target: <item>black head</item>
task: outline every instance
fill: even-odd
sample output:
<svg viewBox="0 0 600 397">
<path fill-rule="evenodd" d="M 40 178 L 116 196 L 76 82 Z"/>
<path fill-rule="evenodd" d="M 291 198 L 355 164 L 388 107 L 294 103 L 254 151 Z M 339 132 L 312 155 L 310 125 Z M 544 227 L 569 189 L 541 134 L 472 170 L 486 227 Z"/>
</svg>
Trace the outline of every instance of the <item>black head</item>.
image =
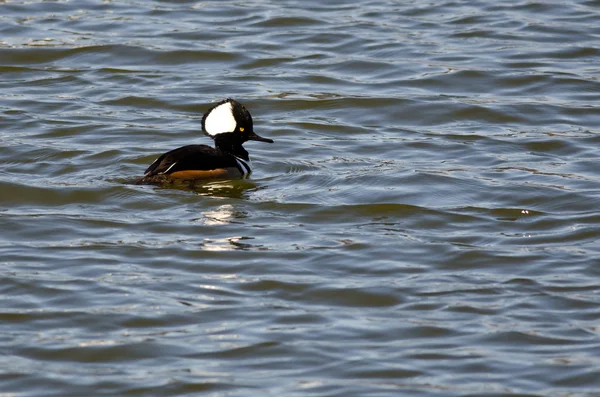
<svg viewBox="0 0 600 397">
<path fill-rule="evenodd" d="M 241 141 L 241 143 L 251 140 L 273 143 L 273 140 L 258 136 L 253 130 L 253 121 L 250 112 L 241 104 L 233 99 L 229 98 L 216 104 L 205 113 L 202 119 L 202 126 L 204 133 L 214 139 L 217 135 L 222 134 L 233 133 L 235 137 Z"/>
</svg>

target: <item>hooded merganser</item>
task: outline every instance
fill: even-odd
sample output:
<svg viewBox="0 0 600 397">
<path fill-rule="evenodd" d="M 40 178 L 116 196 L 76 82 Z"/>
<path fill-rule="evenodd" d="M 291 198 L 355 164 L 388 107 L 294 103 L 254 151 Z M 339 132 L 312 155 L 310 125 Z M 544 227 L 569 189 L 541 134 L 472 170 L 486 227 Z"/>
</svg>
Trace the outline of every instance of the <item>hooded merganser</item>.
<svg viewBox="0 0 600 397">
<path fill-rule="evenodd" d="M 261 137 L 254 132 L 252 118 L 248 110 L 241 103 L 229 98 L 216 104 L 205 113 L 202 119 L 202 127 L 204 134 L 209 136 L 215 141 L 215 148 L 205 145 L 188 145 L 170 151 L 160 156 L 149 166 L 144 175 L 137 183 L 159 183 L 171 181 L 188 181 L 211 178 L 247 177 L 252 171 L 248 152 L 243 148 L 242 144 L 249 140 L 273 143 L 273 140 Z"/>
</svg>

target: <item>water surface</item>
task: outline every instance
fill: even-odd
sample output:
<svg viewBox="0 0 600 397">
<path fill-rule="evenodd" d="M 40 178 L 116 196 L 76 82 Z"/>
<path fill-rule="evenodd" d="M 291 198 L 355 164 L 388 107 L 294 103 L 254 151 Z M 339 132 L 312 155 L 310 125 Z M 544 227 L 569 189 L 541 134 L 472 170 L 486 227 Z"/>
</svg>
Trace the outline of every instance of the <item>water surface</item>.
<svg viewBox="0 0 600 397">
<path fill-rule="evenodd" d="M 600 392 L 600 210 L 599 146 L 600 142 L 600 1 L 425 2 L 167 1 L 14 1 L 0 2 L 0 255 L 0 395 L 5 396 L 263 395 L 282 396 L 598 396 Z M 202 112 L 224 97 L 238 98 L 252 112 L 258 134 L 275 140 L 275 144 L 247 143 L 255 171 L 250 180 L 210 181 L 187 190 L 130 185 L 161 152 L 192 143 L 211 143 L 200 131 Z"/>
</svg>

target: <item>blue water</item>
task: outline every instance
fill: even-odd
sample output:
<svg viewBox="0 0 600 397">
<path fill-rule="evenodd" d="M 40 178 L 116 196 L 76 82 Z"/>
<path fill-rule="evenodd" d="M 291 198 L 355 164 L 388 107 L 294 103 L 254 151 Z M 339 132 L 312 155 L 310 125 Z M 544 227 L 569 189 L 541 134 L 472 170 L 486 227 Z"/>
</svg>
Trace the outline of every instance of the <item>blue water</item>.
<svg viewBox="0 0 600 397">
<path fill-rule="evenodd" d="M 600 1 L 419 2 L 163 1 L 31 1 L 0 2 L 0 334 L 0 396 L 250 396 L 513 396 L 594 397 L 600 395 L 600 230 L 598 152 L 600 141 Z M 130 185 L 160 153 L 188 144 L 212 144 L 199 127 L 203 112 L 224 97 L 235 97 L 251 111 L 258 134 L 275 140 L 275 144 L 246 143 L 255 171 L 249 180 L 214 180 L 188 188 Z"/>
</svg>

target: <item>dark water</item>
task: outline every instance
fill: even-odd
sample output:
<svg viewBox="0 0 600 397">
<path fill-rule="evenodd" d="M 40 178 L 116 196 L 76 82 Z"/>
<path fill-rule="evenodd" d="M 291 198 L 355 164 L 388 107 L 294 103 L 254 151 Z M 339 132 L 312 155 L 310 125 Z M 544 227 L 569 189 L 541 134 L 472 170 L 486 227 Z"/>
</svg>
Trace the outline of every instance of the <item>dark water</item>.
<svg viewBox="0 0 600 397">
<path fill-rule="evenodd" d="M 0 1 L 0 277 L 0 396 L 399 396 L 600 396 L 600 1 L 367 1 L 7 1 Z M 230 96 L 240 100 L 253 112 L 257 133 L 275 140 L 275 144 L 247 143 L 256 170 L 250 180 L 212 181 L 190 190 L 128 185 L 161 152 L 190 143 L 211 143 L 200 132 L 201 114 L 216 100 Z"/>
</svg>

